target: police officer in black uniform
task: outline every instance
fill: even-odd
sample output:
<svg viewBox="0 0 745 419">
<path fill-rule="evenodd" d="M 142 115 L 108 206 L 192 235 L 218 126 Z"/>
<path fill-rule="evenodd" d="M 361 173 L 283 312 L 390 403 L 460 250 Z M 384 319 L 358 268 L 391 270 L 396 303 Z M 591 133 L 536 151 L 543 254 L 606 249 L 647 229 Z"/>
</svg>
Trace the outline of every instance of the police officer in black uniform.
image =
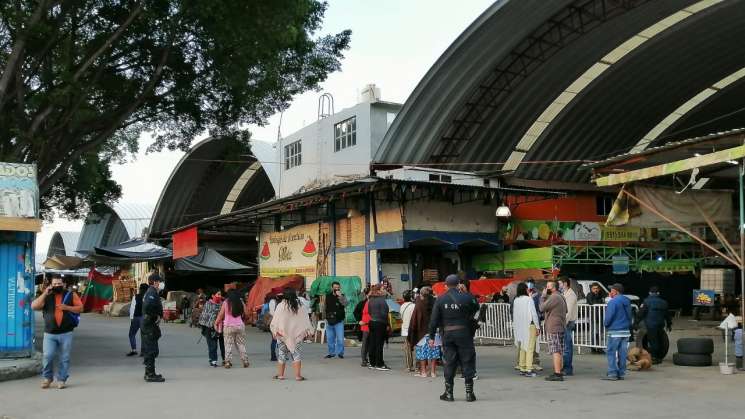
<svg viewBox="0 0 745 419">
<path fill-rule="evenodd" d="M 479 309 L 478 303 L 470 293 L 458 289 L 459 279 L 456 275 L 451 274 L 445 279 L 448 291 L 437 299 L 432 311 L 429 334 L 430 345 L 434 345 L 435 334 L 439 328 L 442 335 L 444 358 L 445 391 L 439 398 L 444 401 L 454 401 L 453 393 L 454 379 L 458 364 L 462 367 L 466 390 L 466 401 L 471 402 L 476 400 L 474 392 L 475 360 L 476 356 L 473 338 L 475 330 L 474 325 L 474 318 Z"/>
<path fill-rule="evenodd" d="M 141 340 L 142 352 L 144 356 L 145 373 L 144 380 L 147 382 L 164 382 L 165 380 L 162 375 L 155 373 L 155 359 L 159 354 L 158 340 L 161 336 L 161 331 L 159 326 L 160 320 L 163 315 L 163 309 L 159 293 L 161 289 L 162 280 L 158 273 L 153 273 L 148 278 L 148 282 L 150 286 L 144 295 L 142 304 L 143 318 L 141 328 Z"/>
</svg>

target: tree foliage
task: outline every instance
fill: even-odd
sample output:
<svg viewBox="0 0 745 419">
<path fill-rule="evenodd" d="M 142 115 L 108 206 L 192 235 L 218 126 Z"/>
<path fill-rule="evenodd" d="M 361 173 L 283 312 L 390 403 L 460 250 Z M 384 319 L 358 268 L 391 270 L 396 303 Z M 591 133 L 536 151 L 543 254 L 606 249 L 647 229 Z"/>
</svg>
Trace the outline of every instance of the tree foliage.
<svg viewBox="0 0 745 419">
<path fill-rule="evenodd" d="M 287 107 L 292 96 L 317 87 L 330 73 L 339 69 L 343 51 L 349 46 L 350 31 L 317 37 L 327 3 L 315 0 L 10 0 L 0 2 L 0 161 L 31 162 L 38 164 L 42 209 L 57 208 L 67 216 L 78 216 L 93 204 L 118 198 L 122 190 L 110 177 L 109 165 L 138 150 L 139 135 L 144 131 L 152 132 L 156 140 L 150 149 L 187 149 L 194 137 L 205 132 L 215 135 L 229 135 L 245 124 L 264 124 L 269 116 Z"/>
</svg>

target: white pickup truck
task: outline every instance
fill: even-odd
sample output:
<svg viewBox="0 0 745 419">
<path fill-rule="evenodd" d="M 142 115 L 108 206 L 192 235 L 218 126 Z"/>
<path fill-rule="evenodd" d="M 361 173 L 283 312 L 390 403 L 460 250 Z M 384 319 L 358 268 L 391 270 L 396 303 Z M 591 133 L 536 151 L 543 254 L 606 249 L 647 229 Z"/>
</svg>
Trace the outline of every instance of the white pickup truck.
<svg viewBox="0 0 745 419">
<path fill-rule="evenodd" d="M 587 303 L 586 302 L 585 296 L 591 292 L 591 288 L 592 284 L 597 283 L 605 293 L 606 297 L 610 292 L 606 286 L 601 283 L 596 281 L 586 280 L 577 280 L 576 282 L 579 287 L 581 287 L 582 294 L 577 302 L 581 304 Z M 629 298 L 632 304 L 638 307 L 641 305 L 642 301 L 638 296 L 630 294 L 623 294 L 628 298 Z M 605 298 L 606 302 L 608 301 L 608 297 Z"/>
</svg>

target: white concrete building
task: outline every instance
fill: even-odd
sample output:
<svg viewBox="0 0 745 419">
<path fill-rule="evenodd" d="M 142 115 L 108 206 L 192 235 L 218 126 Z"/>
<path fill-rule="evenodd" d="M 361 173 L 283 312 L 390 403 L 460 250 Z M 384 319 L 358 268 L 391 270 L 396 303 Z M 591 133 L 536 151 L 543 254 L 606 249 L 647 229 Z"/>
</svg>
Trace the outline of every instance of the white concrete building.
<svg viewBox="0 0 745 419">
<path fill-rule="evenodd" d="M 401 104 L 379 101 L 380 91 L 373 86 L 368 86 L 361 96 L 362 101 L 354 106 L 319 118 L 317 121 L 281 139 L 275 146 L 275 154 L 280 164 L 277 198 L 282 198 L 303 190 L 308 190 L 342 181 L 370 175 L 370 163 L 386 132 L 401 107 Z"/>
</svg>

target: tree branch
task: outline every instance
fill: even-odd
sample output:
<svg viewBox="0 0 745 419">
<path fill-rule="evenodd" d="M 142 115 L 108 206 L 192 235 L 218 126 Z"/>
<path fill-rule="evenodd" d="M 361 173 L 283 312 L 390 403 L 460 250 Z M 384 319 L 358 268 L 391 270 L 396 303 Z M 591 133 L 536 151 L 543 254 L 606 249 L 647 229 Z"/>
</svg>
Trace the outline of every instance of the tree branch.
<svg viewBox="0 0 745 419">
<path fill-rule="evenodd" d="M 168 57 L 170 50 L 166 47 L 162 53 L 158 64 L 152 76 L 139 96 L 116 117 L 105 130 L 71 150 L 69 154 L 63 158 L 56 168 L 46 174 L 38 173 L 41 177 L 39 184 L 40 192 L 43 196 L 65 173 L 67 168 L 84 153 L 94 149 L 99 146 L 109 138 L 116 130 L 120 129 L 124 122 L 144 101 L 147 97 L 151 95 L 160 79 Z"/>
<path fill-rule="evenodd" d="M 48 0 L 40 0 L 38 5 L 31 16 L 25 29 L 18 32 L 18 37 L 9 56 L 0 78 L 0 108 L 5 101 L 8 86 L 14 74 L 17 70 L 20 60 L 25 49 L 27 40 L 32 27 L 36 25 L 49 7 L 53 6 L 55 2 L 48 5 Z"/>
<path fill-rule="evenodd" d="M 142 11 L 143 7 L 142 3 L 138 3 L 137 5 L 126 19 L 109 38 L 105 41 L 103 45 L 92 54 L 80 67 L 75 73 L 72 79 L 76 83 L 82 75 L 94 62 L 101 55 L 122 35 L 127 28 Z"/>
</svg>

